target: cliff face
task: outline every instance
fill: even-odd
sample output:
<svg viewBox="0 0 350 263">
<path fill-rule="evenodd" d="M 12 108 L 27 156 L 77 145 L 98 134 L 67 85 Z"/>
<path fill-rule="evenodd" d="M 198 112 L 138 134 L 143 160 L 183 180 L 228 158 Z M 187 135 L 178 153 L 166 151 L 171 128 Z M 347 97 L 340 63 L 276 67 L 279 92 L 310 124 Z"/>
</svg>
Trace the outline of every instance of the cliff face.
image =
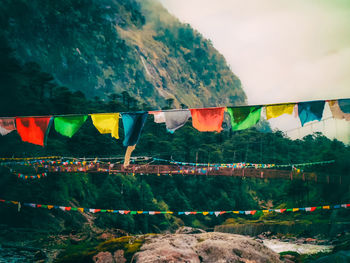
<svg viewBox="0 0 350 263">
<path fill-rule="evenodd" d="M 152 106 L 165 107 L 167 99 L 174 100 L 174 106 L 204 106 L 244 104 L 246 98 L 238 78 L 232 73 L 223 56 L 216 51 L 209 40 L 205 39 L 188 25 L 181 23 L 167 12 L 156 0 L 150 0 L 137 2 L 133 0 L 115 1 L 79 0 L 50 1 L 28 0 L 4 0 L 0 8 L 0 28 L 14 49 L 18 58 L 25 62 L 33 61 L 38 63 L 44 71 L 51 73 L 60 84 L 74 90 L 80 90 L 89 96 L 106 97 L 114 93 L 118 95 L 126 91 L 133 97 Z"/>
</svg>

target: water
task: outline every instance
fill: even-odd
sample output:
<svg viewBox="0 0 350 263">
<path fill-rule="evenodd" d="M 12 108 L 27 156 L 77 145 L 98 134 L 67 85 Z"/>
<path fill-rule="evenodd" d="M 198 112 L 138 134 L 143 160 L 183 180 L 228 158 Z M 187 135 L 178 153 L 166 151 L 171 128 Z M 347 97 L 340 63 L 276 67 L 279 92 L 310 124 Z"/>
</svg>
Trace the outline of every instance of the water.
<svg viewBox="0 0 350 263">
<path fill-rule="evenodd" d="M 278 240 L 271 240 L 265 239 L 267 240 L 263 240 L 264 245 L 268 247 L 272 250 L 277 253 L 279 253 L 287 251 L 294 251 L 300 254 L 315 254 L 319 252 L 331 252 L 333 248 L 333 246 L 329 245 L 323 245 L 303 244 L 298 244 L 280 241 Z"/>
</svg>

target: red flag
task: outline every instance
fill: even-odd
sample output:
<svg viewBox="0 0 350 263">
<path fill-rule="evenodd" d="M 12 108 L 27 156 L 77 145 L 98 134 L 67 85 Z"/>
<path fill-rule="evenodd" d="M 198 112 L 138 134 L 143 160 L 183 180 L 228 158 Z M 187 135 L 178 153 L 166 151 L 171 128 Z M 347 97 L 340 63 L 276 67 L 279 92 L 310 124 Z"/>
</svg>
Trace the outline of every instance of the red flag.
<svg viewBox="0 0 350 263">
<path fill-rule="evenodd" d="M 66 212 L 67 211 L 70 211 L 71 209 L 71 207 L 65 207 Z"/>
<path fill-rule="evenodd" d="M 190 109 L 192 117 L 192 121 L 193 127 L 200 131 L 205 132 L 210 132 L 215 131 L 219 132 L 223 129 L 221 128 L 224 116 L 224 113 L 226 108 L 224 107 L 219 107 L 219 108 L 197 109 Z"/>
<path fill-rule="evenodd" d="M 17 117 L 16 120 L 16 125 L 18 133 L 23 141 L 38 145 L 44 146 L 47 133 L 51 118 L 51 116 L 47 116 L 49 117 Z"/>
<path fill-rule="evenodd" d="M 316 209 L 316 207 L 311 207 L 311 210 L 309 211 L 315 211 Z"/>
</svg>

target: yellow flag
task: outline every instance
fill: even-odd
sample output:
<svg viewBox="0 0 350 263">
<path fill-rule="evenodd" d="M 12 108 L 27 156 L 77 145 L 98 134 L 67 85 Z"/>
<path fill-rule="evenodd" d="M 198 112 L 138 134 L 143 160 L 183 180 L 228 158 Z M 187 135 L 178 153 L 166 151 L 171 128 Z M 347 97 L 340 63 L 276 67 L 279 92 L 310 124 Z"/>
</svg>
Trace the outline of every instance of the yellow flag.
<svg viewBox="0 0 350 263">
<path fill-rule="evenodd" d="M 299 211 L 299 208 L 293 208 L 292 211 L 294 212 Z"/>
<path fill-rule="evenodd" d="M 330 206 L 324 206 L 321 208 L 326 209 L 330 209 Z"/>
<path fill-rule="evenodd" d="M 201 214 L 206 215 L 210 212 L 206 212 L 206 211 Z"/>
<path fill-rule="evenodd" d="M 293 112 L 295 104 L 284 104 L 280 105 L 276 105 L 266 106 L 266 115 L 267 119 L 275 118 L 280 116 L 283 114 L 290 114 L 290 116 Z"/>
<path fill-rule="evenodd" d="M 101 134 L 111 133 L 111 136 L 117 139 L 119 139 L 119 113 L 104 113 L 100 114 L 91 114 L 91 117 L 94 125 Z"/>
</svg>

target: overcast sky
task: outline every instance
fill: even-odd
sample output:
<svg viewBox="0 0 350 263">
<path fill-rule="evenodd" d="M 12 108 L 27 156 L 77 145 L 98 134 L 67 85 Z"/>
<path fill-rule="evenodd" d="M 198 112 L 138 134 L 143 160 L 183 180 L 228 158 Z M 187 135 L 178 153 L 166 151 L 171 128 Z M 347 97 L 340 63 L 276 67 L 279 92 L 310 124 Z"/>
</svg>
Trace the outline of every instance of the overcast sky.
<svg viewBox="0 0 350 263">
<path fill-rule="evenodd" d="M 293 102 L 322 99 L 350 98 L 350 0 L 211 0 L 159 0 L 169 11 L 183 22 L 187 23 L 211 40 L 215 48 L 224 55 L 233 72 L 239 77 L 248 98 L 248 104 L 259 104 L 285 102 Z M 297 138 L 315 131 L 323 131 L 329 138 L 337 138 L 349 143 L 350 131 L 350 123 L 343 121 L 327 120 L 301 129 L 296 129 L 288 134 L 292 137 Z M 300 121 L 292 116 L 276 118 L 271 121 L 272 127 L 288 130 L 294 127 L 300 127 Z M 330 116 L 330 112 L 326 108 L 324 116 Z"/>
<path fill-rule="evenodd" d="M 267 103 L 350 97 L 350 0 L 215 0 L 159 0 L 167 9 L 182 21 L 188 23 L 213 42 L 214 46 L 224 55 L 233 72 L 241 79 L 243 87 L 247 95 L 249 104 L 260 104 Z"/>
</svg>

